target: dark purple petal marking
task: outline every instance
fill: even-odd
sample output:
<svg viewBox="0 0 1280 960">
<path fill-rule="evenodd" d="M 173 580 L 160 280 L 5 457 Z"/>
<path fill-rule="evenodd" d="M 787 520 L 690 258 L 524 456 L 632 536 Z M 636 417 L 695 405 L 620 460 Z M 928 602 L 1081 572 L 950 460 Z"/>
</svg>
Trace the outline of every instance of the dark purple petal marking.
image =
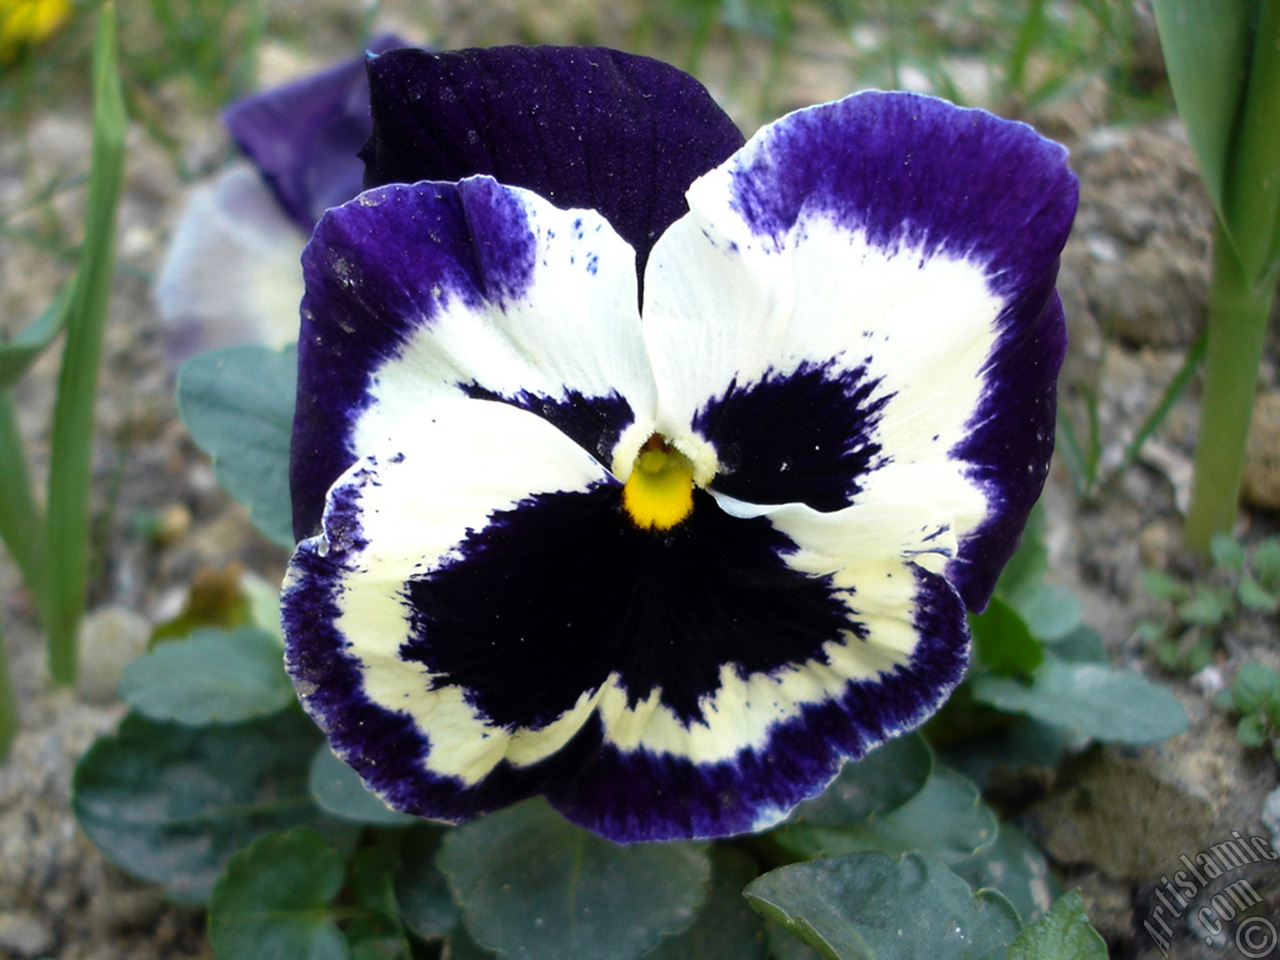
<svg viewBox="0 0 1280 960">
<path fill-rule="evenodd" d="M 836 776 L 844 760 L 857 760 L 885 740 L 914 728 L 934 712 L 962 677 L 968 663 L 968 628 L 962 601 L 943 578 L 916 568 L 917 590 L 913 622 L 920 639 L 908 663 L 875 680 L 849 682 L 840 696 L 802 707 L 800 715 L 775 727 L 763 748 L 744 749 L 731 761 L 701 765 L 683 757 L 646 751 L 622 752 L 607 742 L 593 761 L 578 777 L 551 786 L 547 799 L 570 820 L 619 842 L 659 840 L 675 837 L 716 837 L 756 831 L 773 825 L 800 802 L 820 792 Z"/>
<path fill-rule="evenodd" d="M 490 525 L 458 544 L 456 561 L 405 587 L 414 609 L 414 632 L 400 655 L 466 690 L 468 701 L 496 726 L 541 728 L 570 709 L 585 691 L 597 689 L 616 671 L 632 708 L 658 687 L 662 703 L 687 725 L 701 721 L 700 699 L 719 690 L 721 667 L 733 663 L 740 675 L 771 672 L 820 657 L 821 646 L 851 629 L 848 610 L 823 580 L 796 573 L 782 559 L 795 547 L 765 520 L 738 520 L 722 512 L 705 493 L 698 493 L 691 518 L 663 536 L 637 529 L 618 507 L 619 488 L 606 485 L 592 494 L 545 494 L 492 517 Z"/>
<path fill-rule="evenodd" d="M 291 457 L 291 482 L 295 534 L 300 540 L 318 531 L 327 489 L 356 458 L 349 440 L 356 419 L 369 403 L 370 379 L 382 364 L 398 355 L 415 327 L 430 323 L 451 300 L 474 305 L 489 301 L 497 304 L 519 296 L 535 266 L 533 239 L 508 195 L 490 181 L 477 180 L 464 183 L 385 187 L 328 213 L 319 223 L 301 261 L 306 282 L 299 347 L 299 378 Z"/>
<path fill-rule="evenodd" d="M 997 322 L 997 340 L 983 375 L 987 388 L 970 421 L 971 433 L 950 455 L 971 464 L 971 478 L 980 483 L 990 506 L 986 522 L 966 536 L 948 573 L 971 609 L 983 608 L 1045 479 L 1052 450 L 1056 375 L 1065 351 L 1065 328 L 1053 288 L 1060 254 L 1075 212 L 1078 188 L 1063 149 L 1025 126 L 919 95 L 872 93 L 796 112 L 773 126 L 733 161 L 734 206 L 756 234 L 780 243 L 802 216 L 823 215 L 850 232 L 863 231 L 871 243 L 891 253 L 907 247 L 923 258 L 944 254 L 983 265 L 992 291 L 1007 303 Z"/>
<path fill-rule="evenodd" d="M 303 231 L 309 233 L 325 209 L 348 201 L 362 190 L 363 164 L 357 155 L 373 130 L 364 58 L 356 58 L 323 72 L 276 89 L 250 96 L 227 108 L 223 121 L 242 151 L 255 163 L 283 208 Z M 368 50 L 374 54 L 406 45 L 395 35 L 383 35 L 371 40 Z"/>
<path fill-rule="evenodd" d="M 611 454 L 622 433 L 636 419 L 630 403 L 616 392 L 609 395 L 588 397 L 576 390 L 567 391 L 566 396 L 554 398 L 527 391 L 504 395 L 475 383 L 459 385 L 460 392 L 474 399 L 501 401 L 535 414 L 551 423 L 608 468 L 611 464 Z"/>
<path fill-rule="evenodd" d="M 768 373 L 758 381 L 740 387 L 735 381 L 722 395 L 709 401 L 695 416 L 694 427 L 715 446 L 722 467 L 713 484 L 717 491 L 753 504 L 804 503 L 818 510 L 829 511 L 846 507 L 860 491 L 859 478 L 886 463 L 886 455 L 874 437 L 880 411 L 893 396 L 877 390 L 880 381 L 868 375 L 865 366 L 848 369 L 805 362 L 789 374 Z"/>
<path fill-rule="evenodd" d="M 641 269 L 656 238 L 688 209 L 683 195 L 692 181 L 730 156 L 744 142 L 740 132 L 695 79 L 661 62 L 608 49 L 584 47 L 505 47 L 434 54 L 416 50 L 392 51 L 368 63 L 375 132 L 363 154 L 368 166 L 366 186 L 425 180 L 455 181 L 478 173 L 531 190 L 560 207 L 597 209 L 636 251 Z"/>
</svg>

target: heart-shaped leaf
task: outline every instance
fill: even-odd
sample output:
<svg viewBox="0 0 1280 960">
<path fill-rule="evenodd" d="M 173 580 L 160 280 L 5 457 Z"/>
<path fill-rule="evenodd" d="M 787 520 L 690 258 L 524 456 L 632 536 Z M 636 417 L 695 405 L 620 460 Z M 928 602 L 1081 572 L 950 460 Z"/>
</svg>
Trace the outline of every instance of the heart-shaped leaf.
<svg viewBox="0 0 1280 960">
<path fill-rule="evenodd" d="M 635 960 L 653 949 L 664 938 L 678 934 L 691 927 L 707 894 L 711 865 L 703 847 L 686 843 L 618 845 L 569 823 L 538 798 L 487 816 L 448 834 L 437 862 L 463 911 L 466 927 L 477 943 L 513 960 Z"/>
</svg>

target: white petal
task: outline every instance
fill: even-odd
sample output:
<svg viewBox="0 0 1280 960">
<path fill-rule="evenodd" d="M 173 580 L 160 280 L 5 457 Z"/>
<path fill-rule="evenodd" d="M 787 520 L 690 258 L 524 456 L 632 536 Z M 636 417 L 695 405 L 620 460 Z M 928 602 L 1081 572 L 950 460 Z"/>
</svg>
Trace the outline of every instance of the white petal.
<svg viewBox="0 0 1280 960">
<path fill-rule="evenodd" d="M 297 339 L 303 284 L 299 259 L 306 239 L 286 215 L 259 176 L 246 164 L 237 164 L 212 181 L 193 190 L 172 237 L 153 291 L 157 312 L 164 326 L 170 359 L 175 363 L 201 351 L 252 343 L 278 348 Z"/>
</svg>

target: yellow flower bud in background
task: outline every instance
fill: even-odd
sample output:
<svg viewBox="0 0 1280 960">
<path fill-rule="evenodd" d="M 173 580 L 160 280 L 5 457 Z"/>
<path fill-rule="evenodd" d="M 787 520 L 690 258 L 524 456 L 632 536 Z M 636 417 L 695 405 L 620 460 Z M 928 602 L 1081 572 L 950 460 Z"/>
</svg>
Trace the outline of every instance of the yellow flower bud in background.
<svg viewBox="0 0 1280 960">
<path fill-rule="evenodd" d="M 0 0 L 0 63 L 11 61 L 23 46 L 41 43 L 52 35 L 67 19 L 71 11 L 69 0 Z"/>
</svg>

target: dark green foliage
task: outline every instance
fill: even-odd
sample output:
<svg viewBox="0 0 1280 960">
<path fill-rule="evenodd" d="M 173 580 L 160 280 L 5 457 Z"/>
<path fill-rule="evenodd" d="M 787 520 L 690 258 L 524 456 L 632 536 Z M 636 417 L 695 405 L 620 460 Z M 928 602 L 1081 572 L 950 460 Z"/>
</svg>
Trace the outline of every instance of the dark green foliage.
<svg viewBox="0 0 1280 960">
<path fill-rule="evenodd" d="M 296 709 L 265 720 L 232 726 L 183 727 L 130 714 L 114 736 L 98 740 L 81 760 L 75 771 L 73 805 L 81 826 L 99 847 L 126 870 L 164 886 L 168 895 L 178 900 L 205 901 L 232 855 L 251 841 L 268 832 L 315 822 L 318 814 L 307 791 L 308 766 L 320 734 Z"/>
<path fill-rule="evenodd" d="M 1280 762 L 1280 674 L 1268 667 L 1254 663 L 1246 663 L 1241 666 L 1232 686 L 1218 695 L 1216 702 L 1219 707 L 1240 716 L 1236 732 L 1240 741 L 1247 746 L 1257 748 L 1269 748 Z"/>
<path fill-rule="evenodd" d="M 690 929 L 706 896 L 712 868 L 704 846 L 687 843 L 617 845 L 567 822 L 538 798 L 517 805 L 456 829 L 445 838 L 438 862 L 462 911 L 469 933 L 478 942 L 503 956 L 525 960 L 556 960 L 567 955 L 584 960 L 631 960 L 644 956 L 663 939 Z"/>
<path fill-rule="evenodd" d="M 896 858 L 871 851 L 783 867 L 751 883 L 745 894 L 755 909 L 780 925 L 830 960 L 902 960 L 925 957 L 935 960 L 984 960 L 1013 940 L 1021 926 L 1015 909 L 1001 895 L 987 890 L 975 894 L 967 884 L 935 859 L 916 852 Z"/>
<path fill-rule="evenodd" d="M 119 688 L 120 696 L 135 710 L 152 720 L 173 721 L 188 727 L 238 723 L 277 713 L 294 702 L 293 688 L 281 667 L 282 651 L 276 638 L 255 626 L 235 630 L 199 629 L 185 639 L 163 643 L 126 667 Z"/>
<path fill-rule="evenodd" d="M 293 548 L 292 509 L 288 483 L 289 455 L 296 390 L 296 346 L 280 352 L 261 347 L 238 347 L 193 357 L 179 372 L 177 395 L 179 411 L 195 443 L 214 460 L 215 475 L 230 495 L 249 508 L 251 520 L 266 536 L 285 547 Z"/>
</svg>

